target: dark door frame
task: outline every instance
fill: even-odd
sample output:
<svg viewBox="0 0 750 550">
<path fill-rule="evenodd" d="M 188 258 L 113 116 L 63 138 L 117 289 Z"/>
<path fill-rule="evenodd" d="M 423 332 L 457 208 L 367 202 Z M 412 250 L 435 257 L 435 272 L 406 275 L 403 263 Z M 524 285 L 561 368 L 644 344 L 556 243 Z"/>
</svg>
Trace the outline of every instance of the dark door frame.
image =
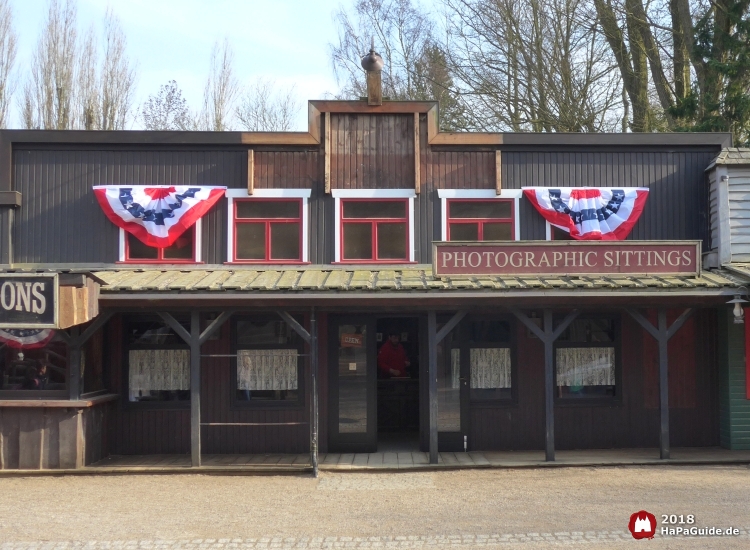
<svg viewBox="0 0 750 550">
<path fill-rule="evenodd" d="M 372 314 L 334 314 L 328 316 L 329 348 L 329 363 L 328 367 L 329 381 L 328 447 L 331 452 L 375 452 L 377 448 L 377 367 L 375 363 L 376 358 L 375 325 L 376 316 Z M 343 323 L 365 325 L 367 334 L 366 343 L 366 352 L 368 367 L 366 375 L 367 424 L 366 433 L 339 434 L 339 375 L 338 368 L 339 326 Z"/>
</svg>

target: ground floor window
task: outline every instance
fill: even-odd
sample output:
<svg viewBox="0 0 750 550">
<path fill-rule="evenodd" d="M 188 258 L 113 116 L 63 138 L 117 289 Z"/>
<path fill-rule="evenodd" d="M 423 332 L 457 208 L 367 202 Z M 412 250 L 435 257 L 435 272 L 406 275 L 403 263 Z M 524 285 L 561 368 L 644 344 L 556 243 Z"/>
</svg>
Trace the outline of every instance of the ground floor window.
<svg viewBox="0 0 750 550">
<path fill-rule="evenodd" d="M 616 396 L 619 337 L 618 323 L 615 318 L 578 318 L 566 329 L 555 344 L 555 375 L 558 398 L 595 398 L 599 397 L 610 398 Z"/>
<path fill-rule="evenodd" d="M 129 403 L 173 404 L 190 401 L 190 351 L 186 344 L 168 325 L 158 318 L 145 316 L 126 319 L 126 381 Z M 178 319 L 188 331 L 190 329 L 187 319 Z"/>
<path fill-rule="evenodd" d="M 233 390 L 236 404 L 271 403 L 296 403 L 300 401 L 302 353 L 301 339 L 286 322 L 280 319 L 242 317 L 234 320 L 233 329 L 234 351 L 236 355 L 233 377 Z"/>
<path fill-rule="evenodd" d="M 0 329 L 0 393 L 8 392 L 14 397 L 50 395 L 67 395 L 67 387 L 69 363 L 69 348 L 63 339 L 52 329 Z"/>
</svg>

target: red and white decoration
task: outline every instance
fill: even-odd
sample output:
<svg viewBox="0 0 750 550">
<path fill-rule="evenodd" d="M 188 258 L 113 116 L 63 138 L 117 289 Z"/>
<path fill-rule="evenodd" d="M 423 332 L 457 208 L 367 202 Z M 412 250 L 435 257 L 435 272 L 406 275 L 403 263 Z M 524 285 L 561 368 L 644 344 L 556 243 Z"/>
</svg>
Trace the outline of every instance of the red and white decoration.
<svg viewBox="0 0 750 550">
<path fill-rule="evenodd" d="M 522 189 L 525 195 L 540 213 L 549 223 L 570 234 L 573 239 L 582 240 L 624 240 L 628 235 L 641 214 L 648 195 L 648 188 L 546 188 L 535 187 Z"/>
<path fill-rule="evenodd" d="M 165 248 L 170 246 L 189 228 L 209 210 L 225 194 L 226 186 L 138 186 L 106 185 L 93 187 L 96 197 L 108 218 L 116 225 L 132 234 L 146 245 L 158 248 Z"/>
<path fill-rule="evenodd" d="M 44 347 L 55 335 L 55 331 L 51 329 L 0 329 L 0 342 L 12 348 L 21 349 L 31 349 Z"/>
</svg>

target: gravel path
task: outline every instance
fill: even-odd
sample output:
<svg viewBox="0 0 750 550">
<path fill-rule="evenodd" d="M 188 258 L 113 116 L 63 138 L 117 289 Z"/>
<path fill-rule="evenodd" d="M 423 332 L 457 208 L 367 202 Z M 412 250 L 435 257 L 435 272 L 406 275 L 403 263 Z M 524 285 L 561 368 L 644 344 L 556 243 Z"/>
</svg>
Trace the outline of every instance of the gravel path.
<svg viewBox="0 0 750 550">
<path fill-rule="evenodd" d="M 656 514 L 693 514 L 698 526 L 737 527 L 743 530 L 739 537 L 678 539 L 657 537 L 650 546 L 661 548 L 749 548 L 750 469 L 745 466 L 721 467 L 653 467 L 380 473 L 323 473 L 318 480 L 301 476 L 217 476 L 195 475 L 148 476 L 144 475 L 0 478 L 0 550 L 58 550 L 80 548 L 79 540 L 93 550 L 247 549 L 264 548 L 386 547 L 401 548 L 457 547 L 542 547 L 564 545 L 616 548 L 634 543 L 626 529 L 631 513 L 644 509 Z M 29 544 L 36 541 L 51 541 L 47 545 Z"/>
</svg>

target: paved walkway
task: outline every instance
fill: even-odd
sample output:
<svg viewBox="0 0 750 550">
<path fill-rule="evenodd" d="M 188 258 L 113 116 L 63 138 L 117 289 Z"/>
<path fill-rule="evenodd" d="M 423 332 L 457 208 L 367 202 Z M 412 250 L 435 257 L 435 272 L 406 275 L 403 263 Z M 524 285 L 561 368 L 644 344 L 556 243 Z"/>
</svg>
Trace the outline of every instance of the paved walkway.
<svg viewBox="0 0 750 550">
<path fill-rule="evenodd" d="M 571 451 L 557 451 L 555 462 L 545 462 L 543 451 L 513 452 L 496 452 L 440 453 L 438 465 L 429 465 L 429 453 L 415 452 L 399 452 L 352 454 L 327 453 L 319 455 L 319 463 L 321 471 L 334 471 L 338 470 L 361 471 L 429 469 L 496 468 L 565 467 L 683 464 L 750 464 L 750 451 L 732 451 L 720 448 L 678 448 L 671 451 L 672 458 L 666 461 L 660 460 L 657 449 L 622 449 Z M 203 455 L 202 470 L 307 471 L 310 466 L 310 454 L 287 454 L 229 455 Z M 123 471 L 137 472 L 144 471 L 181 471 L 190 467 L 190 457 L 186 455 L 134 455 L 110 457 L 91 466 L 86 471 L 112 472 Z"/>
</svg>

